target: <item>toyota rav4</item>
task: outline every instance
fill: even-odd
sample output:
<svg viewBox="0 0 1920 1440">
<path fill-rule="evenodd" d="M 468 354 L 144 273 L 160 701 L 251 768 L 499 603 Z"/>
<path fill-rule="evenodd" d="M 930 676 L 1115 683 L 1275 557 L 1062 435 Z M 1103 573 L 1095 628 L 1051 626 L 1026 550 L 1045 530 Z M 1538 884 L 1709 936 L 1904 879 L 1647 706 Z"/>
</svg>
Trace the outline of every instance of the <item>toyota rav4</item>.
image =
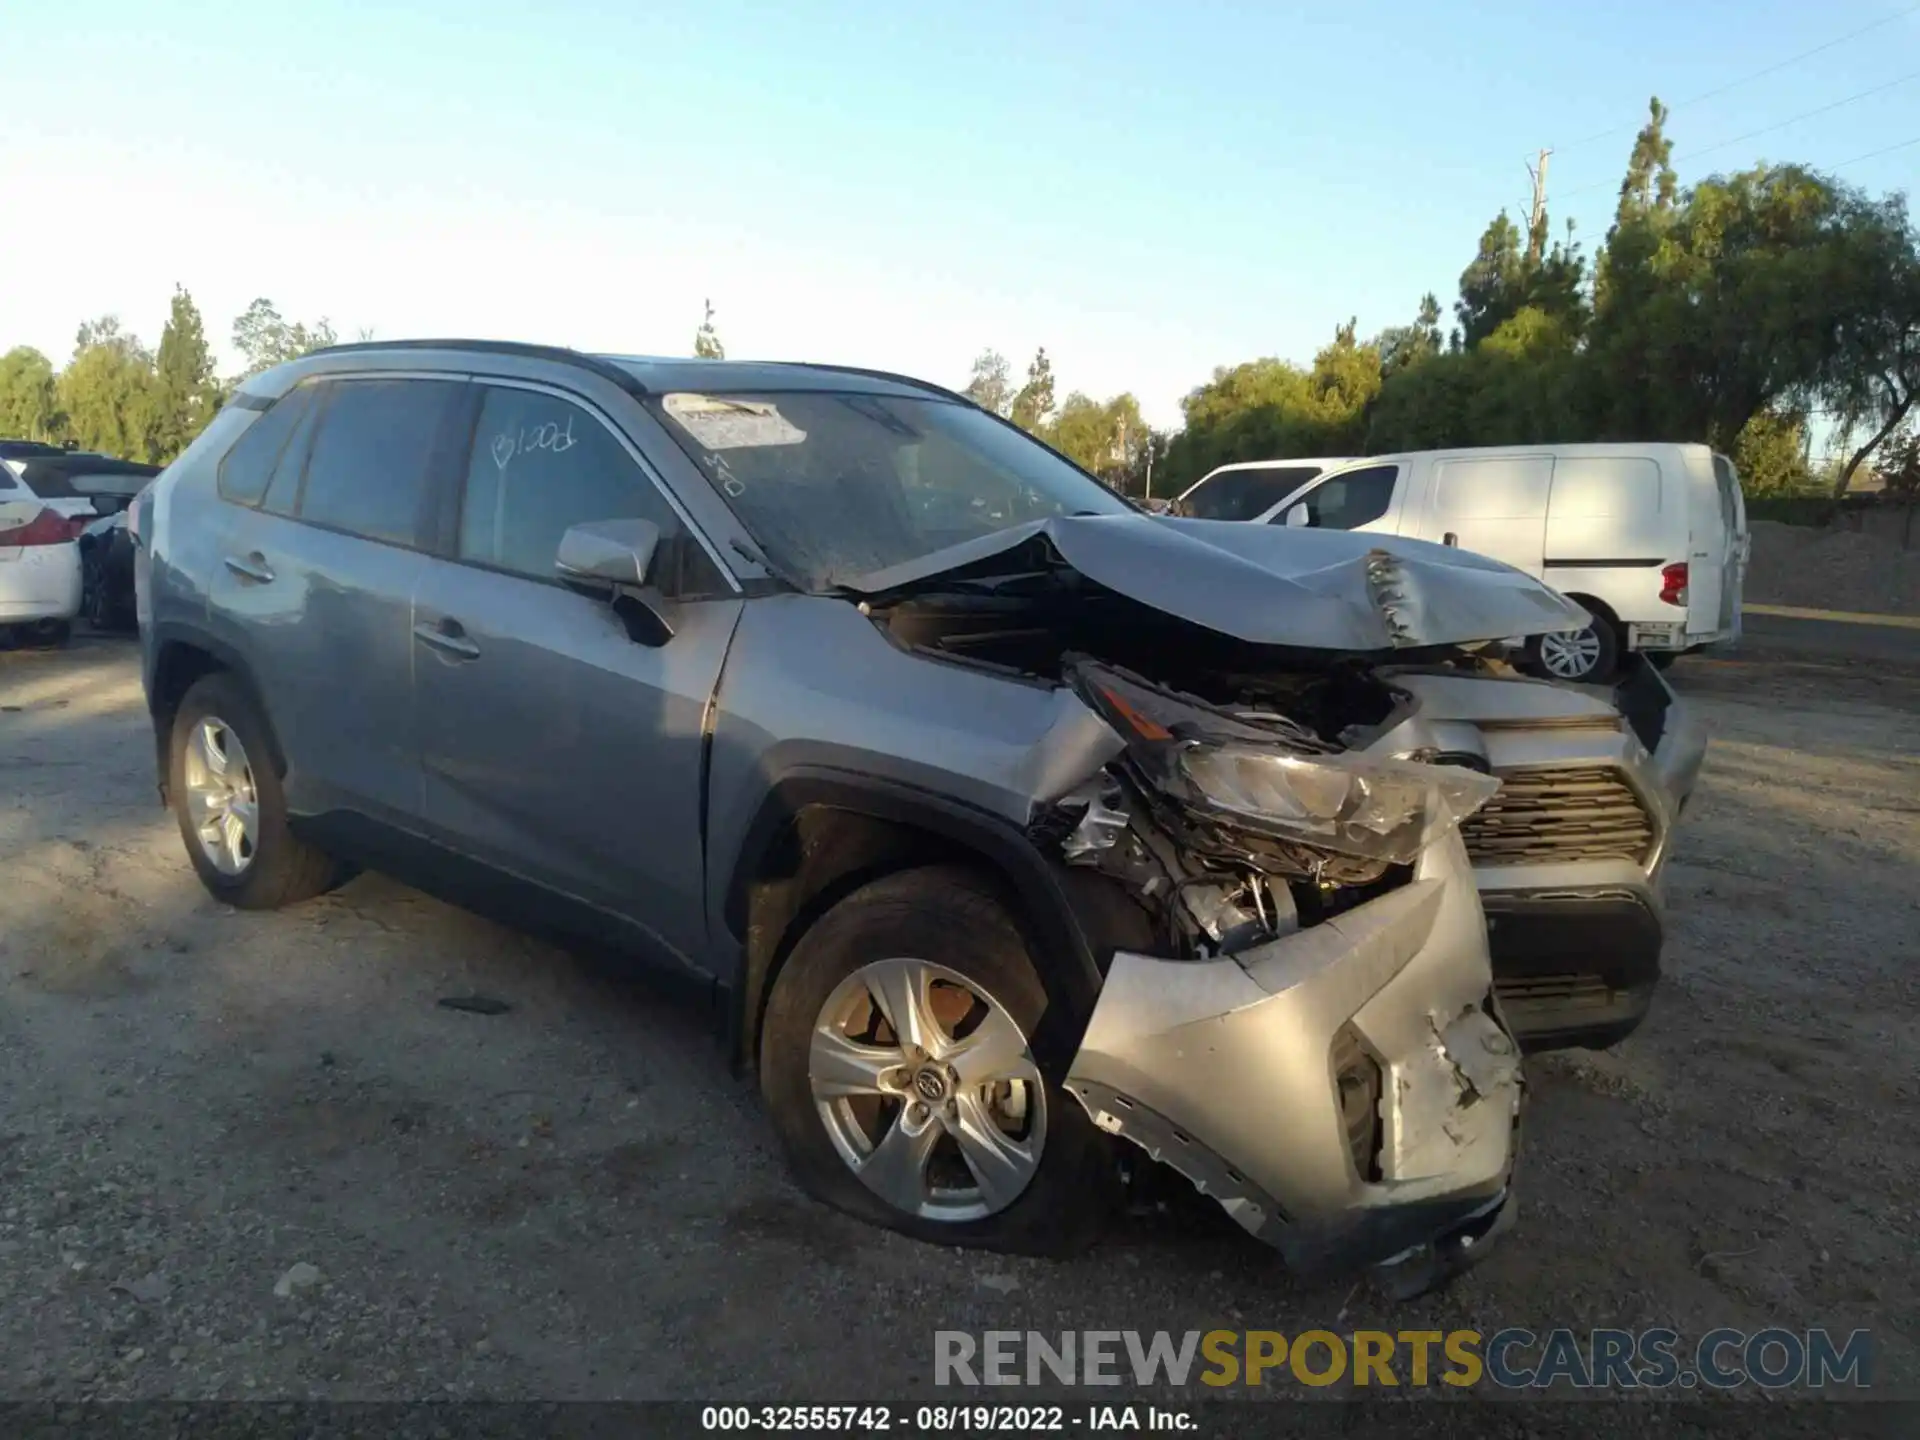
<svg viewBox="0 0 1920 1440">
<path fill-rule="evenodd" d="M 1497 642 L 1583 624 L 1572 603 L 1508 566 L 1411 540 L 1147 517 L 1036 440 L 950 392 L 904 378 L 839 367 L 597 357 L 531 346 L 451 341 L 341 346 L 255 376 L 135 507 L 136 596 L 161 787 L 206 889 L 236 907 L 273 908 L 318 894 L 368 864 L 492 912 L 623 946 L 692 984 L 760 1090 L 794 1174 L 819 1199 L 927 1240 L 1040 1252 L 1072 1248 L 1098 1229 L 1126 1153 L 1159 1157 L 1306 1271 L 1372 1266 L 1402 1291 L 1435 1283 L 1481 1252 L 1507 1218 L 1523 1081 L 1515 1038 L 1492 988 L 1486 924 L 1461 828 L 1500 814 L 1501 778 L 1448 752 L 1461 686 L 1483 686 L 1478 718 L 1553 722 L 1554 688 L 1506 677 Z"/>
</svg>

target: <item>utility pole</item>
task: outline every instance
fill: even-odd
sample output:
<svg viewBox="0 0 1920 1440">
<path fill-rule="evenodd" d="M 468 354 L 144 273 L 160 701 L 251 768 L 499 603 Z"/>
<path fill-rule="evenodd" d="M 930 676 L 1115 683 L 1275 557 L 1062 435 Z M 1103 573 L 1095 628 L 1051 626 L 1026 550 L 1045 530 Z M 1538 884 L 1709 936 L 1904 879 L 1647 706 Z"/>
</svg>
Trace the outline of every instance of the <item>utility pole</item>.
<svg viewBox="0 0 1920 1440">
<path fill-rule="evenodd" d="M 1530 265 L 1537 265 L 1544 257 L 1545 242 L 1546 192 L 1549 159 L 1553 151 L 1549 148 L 1541 148 L 1533 161 L 1527 162 L 1527 169 L 1532 182 L 1532 194 L 1528 234 L 1527 257 Z"/>
</svg>

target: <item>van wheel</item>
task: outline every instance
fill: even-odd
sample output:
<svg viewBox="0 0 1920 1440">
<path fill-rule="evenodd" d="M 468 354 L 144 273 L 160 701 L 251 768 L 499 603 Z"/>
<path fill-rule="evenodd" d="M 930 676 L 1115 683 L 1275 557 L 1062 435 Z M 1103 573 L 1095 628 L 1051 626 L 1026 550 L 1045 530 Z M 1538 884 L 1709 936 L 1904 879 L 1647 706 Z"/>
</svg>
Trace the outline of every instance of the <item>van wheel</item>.
<svg viewBox="0 0 1920 1440">
<path fill-rule="evenodd" d="M 203 677 L 187 691 L 173 717 L 169 746 L 169 792 L 189 858 L 205 888 L 218 900 L 241 909 L 271 910 L 325 893 L 346 877 L 346 868 L 331 857 L 297 839 L 289 830 L 283 790 L 273 762 L 266 724 L 246 688 L 229 675 L 217 673 Z"/>
<path fill-rule="evenodd" d="M 858 1217 L 933 1243 L 1045 1255 L 1072 1254 L 1095 1239 L 1119 1192 L 1112 1148 L 1078 1103 L 1034 1061 L 1029 1041 L 1050 1000 L 1021 932 L 1007 908 L 972 871 L 942 866 L 900 873 L 871 882 L 837 904 L 801 938 L 776 980 L 765 1014 L 760 1049 L 761 1090 L 788 1163 L 801 1186 L 818 1199 Z"/>
<path fill-rule="evenodd" d="M 1620 646 L 1615 626 L 1597 615 L 1587 628 L 1578 631 L 1560 632 L 1532 637 L 1527 646 L 1528 659 L 1537 672 L 1553 680 L 1583 684 L 1603 683 L 1612 678 L 1617 668 Z"/>
</svg>

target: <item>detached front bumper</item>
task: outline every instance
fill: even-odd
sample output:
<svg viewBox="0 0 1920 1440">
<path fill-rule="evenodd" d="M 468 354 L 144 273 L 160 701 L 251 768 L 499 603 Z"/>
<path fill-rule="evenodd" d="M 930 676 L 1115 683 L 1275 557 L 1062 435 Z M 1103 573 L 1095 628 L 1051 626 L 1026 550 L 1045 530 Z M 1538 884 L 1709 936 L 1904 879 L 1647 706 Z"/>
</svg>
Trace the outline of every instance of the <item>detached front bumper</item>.
<svg viewBox="0 0 1920 1440">
<path fill-rule="evenodd" d="M 1409 884 L 1330 920 L 1222 960 L 1180 961 L 1117 953 L 1066 1083 L 1103 1130 L 1126 1137 L 1179 1170 L 1253 1234 L 1279 1248 L 1296 1269 L 1312 1274 L 1389 1264 L 1398 1289 L 1410 1273 L 1430 1286 L 1478 1257 L 1504 1223 L 1523 1087 L 1517 1045 L 1494 1003 L 1483 915 L 1463 845 L 1452 833 L 1422 854 Z"/>
</svg>

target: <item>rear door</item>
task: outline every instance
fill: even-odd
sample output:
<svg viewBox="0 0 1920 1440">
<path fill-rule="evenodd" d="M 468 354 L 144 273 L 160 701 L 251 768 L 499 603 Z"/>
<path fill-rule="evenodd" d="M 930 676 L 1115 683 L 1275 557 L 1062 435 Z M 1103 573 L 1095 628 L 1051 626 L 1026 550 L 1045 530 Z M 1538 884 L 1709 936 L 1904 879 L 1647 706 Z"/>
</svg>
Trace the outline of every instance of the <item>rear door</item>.
<svg viewBox="0 0 1920 1440">
<path fill-rule="evenodd" d="M 1712 459 L 1715 482 L 1715 508 L 1722 530 L 1724 548 L 1716 566 L 1721 586 L 1710 608 L 1702 602 L 1696 602 L 1690 587 L 1693 563 L 1714 566 L 1713 558 L 1690 563 L 1689 632 L 1711 629 L 1728 638 L 1738 639 L 1741 629 L 1741 604 L 1750 545 L 1742 488 L 1735 467 L 1727 456 L 1715 454 Z"/>
<path fill-rule="evenodd" d="M 529 382 L 484 380 L 474 386 L 471 447 L 445 502 L 440 558 L 428 562 L 419 590 L 412 637 L 429 822 L 437 840 L 472 858 L 624 917 L 649 933 L 664 956 L 689 963 L 705 949 L 705 902 L 702 805 L 708 711 L 741 607 L 739 591 L 651 475 L 631 439 L 581 397 Z M 554 568 L 560 537 L 574 523 L 631 518 L 650 519 L 662 530 L 652 579 L 670 606 L 671 637 L 655 647 L 635 640 L 609 600 L 561 584 Z"/>
<path fill-rule="evenodd" d="M 1554 476 L 1554 456 L 1545 453 L 1454 457 L 1434 461 L 1420 538 L 1440 541 L 1504 562 L 1537 577 L 1542 575 L 1549 498 Z"/>
<path fill-rule="evenodd" d="M 430 509 L 430 475 L 446 460 L 463 377 L 383 376 L 312 381 L 281 400 L 237 442 L 222 464 L 218 568 L 209 592 L 210 621 L 231 637 L 253 668 L 288 763 L 289 804 L 298 813 L 351 810 L 408 828 L 421 826 L 422 790 L 412 694 L 412 598 L 426 562 L 420 548 Z"/>
</svg>

